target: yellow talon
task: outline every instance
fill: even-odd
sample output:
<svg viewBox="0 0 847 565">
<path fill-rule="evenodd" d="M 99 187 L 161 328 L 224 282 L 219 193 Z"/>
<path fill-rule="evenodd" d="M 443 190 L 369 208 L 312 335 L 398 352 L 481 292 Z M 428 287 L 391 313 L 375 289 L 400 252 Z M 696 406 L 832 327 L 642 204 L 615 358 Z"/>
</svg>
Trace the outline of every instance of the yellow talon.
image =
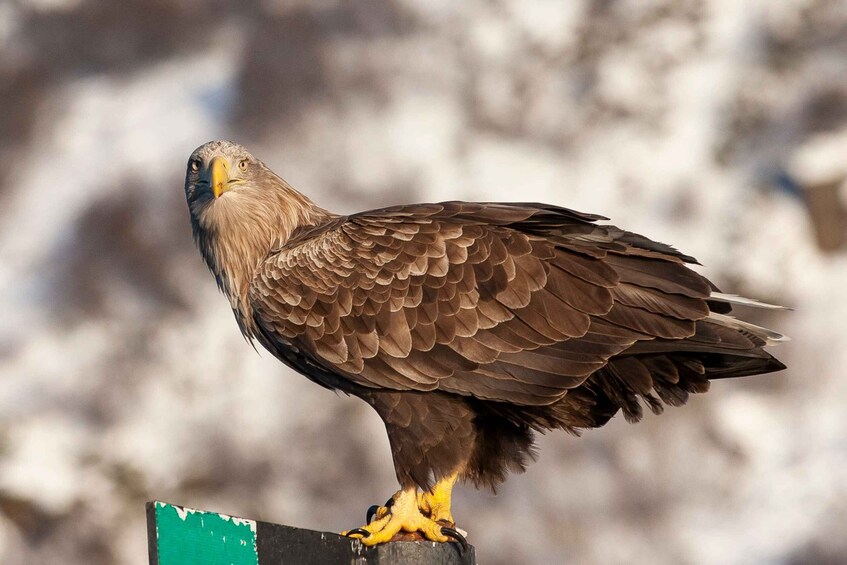
<svg viewBox="0 0 847 565">
<path fill-rule="evenodd" d="M 401 532 L 418 533 L 428 540 L 439 542 L 448 542 L 452 539 L 442 533 L 442 526 L 432 519 L 424 515 L 418 507 L 418 498 L 417 489 L 411 488 L 396 492 L 393 498 L 393 504 L 389 507 L 381 507 L 387 510 L 377 517 L 370 524 L 349 531 L 349 537 L 359 538 L 363 544 L 369 546 L 388 542 L 397 534 Z M 340 535 L 348 535 L 348 532 L 344 532 Z"/>
</svg>

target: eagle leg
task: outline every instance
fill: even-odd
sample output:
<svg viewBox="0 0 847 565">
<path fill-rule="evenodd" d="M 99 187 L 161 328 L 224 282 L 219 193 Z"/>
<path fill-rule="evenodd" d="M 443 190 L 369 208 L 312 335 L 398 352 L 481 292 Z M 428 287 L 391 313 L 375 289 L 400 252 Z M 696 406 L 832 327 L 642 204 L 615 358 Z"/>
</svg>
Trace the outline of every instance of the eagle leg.
<svg viewBox="0 0 847 565">
<path fill-rule="evenodd" d="M 441 479 L 429 490 L 425 492 L 418 493 L 418 507 L 424 515 L 435 521 L 450 527 L 456 526 L 451 511 L 451 501 L 452 489 L 458 477 L 458 473 L 454 473 Z"/>
<path fill-rule="evenodd" d="M 398 491 L 392 498 L 393 502 L 390 506 L 381 507 L 387 510 L 377 517 L 369 524 L 340 534 L 359 539 L 364 545 L 370 546 L 388 542 L 397 534 L 402 532 L 417 533 L 429 540 L 442 543 L 457 539 L 452 528 L 442 526 L 434 520 L 424 515 L 418 507 L 418 495 L 415 486 Z"/>
</svg>

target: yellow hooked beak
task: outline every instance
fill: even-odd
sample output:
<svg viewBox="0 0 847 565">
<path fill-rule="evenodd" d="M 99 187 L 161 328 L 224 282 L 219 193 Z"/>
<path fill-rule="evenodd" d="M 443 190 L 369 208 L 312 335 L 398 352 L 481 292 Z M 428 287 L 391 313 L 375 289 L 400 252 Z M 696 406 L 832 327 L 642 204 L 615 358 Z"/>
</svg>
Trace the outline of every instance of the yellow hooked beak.
<svg viewBox="0 0 847 565">
<path fill-rule="evenodd" d="M 213 193 L 216 198 L 220 197 L 228 188 L 229 179 L 228 166 L 225 158 L 219 156 L 213 158 L 209 166 L 210 176 L 210 182 Z"/>
</svg>

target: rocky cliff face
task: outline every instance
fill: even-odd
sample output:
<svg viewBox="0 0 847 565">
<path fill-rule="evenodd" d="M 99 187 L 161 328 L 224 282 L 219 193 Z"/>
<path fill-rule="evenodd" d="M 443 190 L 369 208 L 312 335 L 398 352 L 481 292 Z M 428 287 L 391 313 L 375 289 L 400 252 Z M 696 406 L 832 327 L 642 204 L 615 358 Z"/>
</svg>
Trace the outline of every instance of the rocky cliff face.
<svg viewBox="0 0 847 565">
<path fill-rule="evenodd" d="M 540 461 L 494 496 L 463 490 L 454 511 L 484 563 L 772 563 L 845 562 L 847 427 L 845 420 L 847 346 L 843 222 L 830 220 L 844 204 L 847 146 L 847 11 L 840 2 L 513 1 L 456 3 L 373 0 L 367 2 L 25 0 L 0 5 L 0 242 L 0 552 L 4 563 L 146 563 L 143 502 L 153 497 L 265 520 L 338 531 L 360 524 L 369 505 L 383 500 L 396 488 L 382 425 L 363 403 L 327 393 L 245 345 L 191 242 L 182 189 L 185 161 L 192 148 L 214 137 L 236 138 L 321 205 L 342 212 L 409 201 L 455 199 L 544 201 L 610 216 L 614 222 L 695 254 L 724 289 L 794 306 L 796 311 L 758 320 L 796 337 L 778 353 L 791 369 L 778 375 L 715 384 L 709 394 L 633 427 L 618 420 L 577 440 L 560 434 L 543 437 Z"/>
</svg>

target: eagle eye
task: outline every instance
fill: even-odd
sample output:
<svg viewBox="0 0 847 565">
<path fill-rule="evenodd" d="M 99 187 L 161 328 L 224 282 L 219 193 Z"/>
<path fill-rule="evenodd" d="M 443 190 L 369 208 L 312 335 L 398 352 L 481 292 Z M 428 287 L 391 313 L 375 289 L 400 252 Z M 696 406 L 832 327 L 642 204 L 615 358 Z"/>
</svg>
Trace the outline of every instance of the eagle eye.
<svg viewBox="0 0 847 565">
<path fill-rule="evenodd" d="M 241 171 L 246 171 L 248 166 L 248 163 L 247 159 L 243 159 L 239 161 L 238 166 Z"/>
<path fill-rule="evenodd" d="M 199 171 L 200 165 L 199 160 L 195 159 L 192 159 L 189 164 L 190 170 L 195 173 Z"/>
</svg>

